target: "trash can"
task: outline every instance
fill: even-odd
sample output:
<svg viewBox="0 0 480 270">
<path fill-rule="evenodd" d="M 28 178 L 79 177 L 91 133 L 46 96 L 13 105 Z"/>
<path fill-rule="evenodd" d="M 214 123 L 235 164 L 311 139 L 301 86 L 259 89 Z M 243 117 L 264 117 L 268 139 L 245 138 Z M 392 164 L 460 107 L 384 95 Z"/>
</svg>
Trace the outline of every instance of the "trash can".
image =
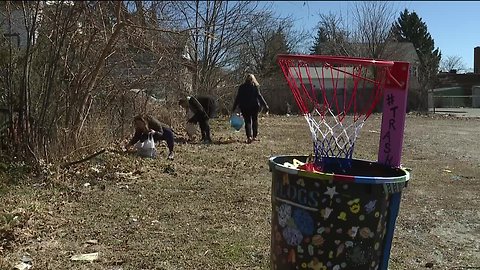
<svg viewBox="0 0 480 270">
<path fill-rule="evenodd" d="M 399 168 L 393 168 L 374 162 L 352 159 L 330 158 L 325 160 L 322 174 L 296 169 L 294 164 L 305 163 L 308 156 L 278 156 L 270 158 L 269 163 L 272 179 L 271 262 L 271 269 L 312 269 L 331 270 L 354 269 L 358 270 L 369 269 L 378 269 L 384 256 L 384 244 L 388 230 L 387 223 L 390 198 L 405 187 L 410 176 L 406 170 Z"/>
</svg>

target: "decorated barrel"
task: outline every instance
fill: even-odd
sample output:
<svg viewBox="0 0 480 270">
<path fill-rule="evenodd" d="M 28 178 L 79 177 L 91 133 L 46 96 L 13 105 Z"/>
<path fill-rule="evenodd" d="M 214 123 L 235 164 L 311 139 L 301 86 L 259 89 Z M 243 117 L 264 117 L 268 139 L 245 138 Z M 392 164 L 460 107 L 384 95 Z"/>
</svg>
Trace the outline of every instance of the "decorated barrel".
<svg viewBox="0 0 480 270">
<path fill-rule="evenodd" d="M 298 169 L 298 165 L 306 162 L 307 156 L 279 156 L 270 158 L 269 164 L 272 175 L 271 269 L 283 270 L 290 269 L 319 269 L 323 270 L 362 269 L 381 269 L 382 261 L 388 260 L 389 246 L 385 244 L 390 240 L 387 231 L 394 229 L 388 228 L 389 204 L 393 194 L 400 193 L 409 179 L 409 174 L 406 170 L 387 166 L 374 162 L 352 159 L 333 158 L 324 162 L 323 173 L 310 172 Z"/>
</svg>

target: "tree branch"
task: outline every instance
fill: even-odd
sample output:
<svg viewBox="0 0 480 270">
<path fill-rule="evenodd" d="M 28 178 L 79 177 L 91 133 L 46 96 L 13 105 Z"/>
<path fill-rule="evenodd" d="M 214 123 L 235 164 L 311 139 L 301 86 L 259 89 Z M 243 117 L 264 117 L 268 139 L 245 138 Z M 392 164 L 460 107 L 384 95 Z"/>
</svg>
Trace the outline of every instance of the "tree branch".
<svg viewBox="0 0 480 270">
<path fill-rule="evenodd" d="M 61 168 L 64 169 L 65 169 L 74 165 L 85 162 L 107 151 L 105 150 L 107 149 L 103 149 L 91 155 L 79 160 L 71 162 L 61 165 Z"/>
</svg>

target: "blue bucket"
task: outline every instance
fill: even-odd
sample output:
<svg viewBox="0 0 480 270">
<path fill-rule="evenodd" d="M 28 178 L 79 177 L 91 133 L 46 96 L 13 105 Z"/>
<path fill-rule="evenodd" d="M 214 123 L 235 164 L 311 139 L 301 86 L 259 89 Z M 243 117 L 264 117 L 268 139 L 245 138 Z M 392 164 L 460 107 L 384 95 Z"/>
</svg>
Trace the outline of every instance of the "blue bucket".
<svg viewBox="0 0 480 270">
<path fill-rule="evenodd" d="M 243 126 L 244 125 L 244 121 L 243 117 L 237 114 L 235 114 L 230 117 L 230 123 L 231 127 L 232 127 L 237 131 L 239 131 Z"/>
</svg>

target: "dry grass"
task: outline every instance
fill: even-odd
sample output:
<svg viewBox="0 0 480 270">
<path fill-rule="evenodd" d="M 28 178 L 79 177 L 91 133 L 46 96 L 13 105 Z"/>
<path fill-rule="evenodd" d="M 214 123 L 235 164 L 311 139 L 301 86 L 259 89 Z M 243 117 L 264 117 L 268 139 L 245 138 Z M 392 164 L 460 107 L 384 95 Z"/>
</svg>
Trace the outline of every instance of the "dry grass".
<svg viewBox="0 0 480 270">
<path fill-rule="evenodd" d="M 8 269 L 28 253 L 37 269 L 268 269 L 270 249 L 270 174 L 266 160 L 273 155 L 296 154 L 309 154 L 311 146 L 306 125 L 301 117 L 268 117 L 260 120 L 260 141 L 250 145 L 243 143 L 244 134 L 231 131 L 225 118 L 212 121 L 214 145 L 176 144 L 176 161 L 166 161 L 166 147 L 160 146 L 159 159 L 151 160 L 111 151 L 66 171 L 58 171 L 46 178 L 38 177 L 8 185 L 0 183 L 0 259 L 0 269 Z M 408 116 L 405 138 L 403 164 L 412 169 L 413 178 L 404 194 L 390 262 L 391 269 L 423 269 L 426 263 L 432 263 L 435 269 L 451 269 L 455 267 L 479 267 L 479 198 L 480 150 L 475 138 L 480 131 L 478 120 Z M 356 158 L 375 159 L 378 142 L 378 130 L 379 116 L 373 116 L 363 130 L 357 145 Z M 99 260 L 92 263 L 74 262 L 69 259 L 73 254 L 100 252 Z"/>
</svg>

